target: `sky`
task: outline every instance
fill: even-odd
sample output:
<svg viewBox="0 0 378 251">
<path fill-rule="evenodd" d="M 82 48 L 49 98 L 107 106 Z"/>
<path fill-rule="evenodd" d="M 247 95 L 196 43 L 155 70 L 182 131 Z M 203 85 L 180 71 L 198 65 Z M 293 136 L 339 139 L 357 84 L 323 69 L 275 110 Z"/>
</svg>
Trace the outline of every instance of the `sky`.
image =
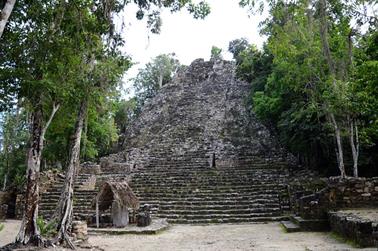
<svg viewBox="0 0 378 251">
<path fill-rule="evenodd" d="M 237 0 L 207 0 L 211 7 L 211 13 L 203 20 L 196 20 L 185 10 L 176 13 L 172 13 L 168 10 L 162 10 L 162 19 L 163 23 L 160 34 L 152 34 L 148 32 L 145 19 L 141 21 L 136 19 L 135 14 L 138 10 L 137 6 L 129 5 L 120 18 L 120 23 L 123 24 L 123 33 L 126 43 L 123 51 L 132 57 L 133 62 L 137 63 L 127 72 L 124 78 L 124 90 L 132 86 L 132 78 L 136 76 L 139 68 L 143 68 L 143 66 L 153 58 L 160 54 L 166 53 L 175 53 L 177 57 L 182 64 L 188 65 L 194 60 L 198 58 L 209 59 L 212 46 L 216 46 L 222 49 L 224 59 L 232 59 L 231 54 L 227 52 L 228 44 L 231 40 L 244 37 L 251 43 L 261 47 L 265 39 L 259 33 L 258 25 L 267 15 L 249 17 L 248 10 L 239 7 Z M 133 92 L 127 94 L 123 94 L 127 97 L 133 96 Z"/>
</svg>

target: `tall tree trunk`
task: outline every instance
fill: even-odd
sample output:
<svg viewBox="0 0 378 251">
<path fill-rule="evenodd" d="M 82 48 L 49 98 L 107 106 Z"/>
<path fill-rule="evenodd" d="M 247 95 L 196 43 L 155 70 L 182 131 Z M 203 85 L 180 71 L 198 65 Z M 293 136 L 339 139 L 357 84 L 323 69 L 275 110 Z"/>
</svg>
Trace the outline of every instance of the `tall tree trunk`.
<svg viewBox="0 0 378 251">
<path fill-rule="evenodd" d="M 86 111 L 85 117 L 84 119 L 83 134 L 82 151 L 83 155 L 82 156 L 82 160 L 83 158 L 85 162 L 86 156 L 87 139 L 88 125 L 88 111 Z"/>
<path fill-rule="evenodd" d="M 340 172 L 340 174 L 342 178 L 346 177 L 345 167 L 344 163 L 343 152 L 342 142 L 341 135 L 341 131 L 338 125 L 334 115 L 332 112 L 330 115 L 332 123 L 334 127 L 336 140 L 337 146 L 337 153 L 338 165 Z"/>
<path fill-rule="evenodd" d="M 87 100 L 83 100 L 80 105 L 75 126 L 75 130 L 72 139 L 69 156 L 69 162 L 66 173 L 66 177 L 64 185 L 53 219 L 58 221 L 57 228 L 58 232 L 56 237 L 53 243 L 61 243 L 66 242 L 70 247 L 74 249 L 74 246 L 69 237 L 73 215 L 73 206 L 74 184 L 75 179 L 80 162 L 80 149 L 81 137 L 88 104 L 87 105 Z"/>
<path fill-rule="evenodd" d="M 358 168 L 359 148 L 359 142 L 358 129 L 356 121 L 352 119 L 349 120 L 350 132 L 350 143 L 352 151 L 353 163 L 353 173 L 354 177 L 358 177 Z"/>
<path fill-rule="evenodd" d="M 56 112 L 60 108 L 54 104 L 53 110 L 49 118 L 44 127 L 43 126 L 43 118 L 42 105 L 39 101 L 32 115 L 31 144 L 28 153 L 26 177 L 27 175 L 27 188 L 26 190 L 23 217 L 20 230 L 16 238 L 16 243 L 25 244 L 31 244 L 40 246 L 43 242 L 37 225 L 38 210 L 39 194 L 39 175 L 42 151 L 43 151 L 44 136 Z"/>
<path fill-rule="evenodd" d="M 37 225 L 38 210 L 39 192 L 39 172 L 41 165 L 41 158 L 43 147 L 43 143 L 46 131 L 50 124 L 56 112 L 59 108 L 59 104 L 56 107 L 55 103 L 49 118 L 44 127 L 43 126 L 43 117 L 41 100 L 39 100 L 32 115 L 32 124 L 30 146 L 28 153 L 27 168 L 26 172 L 27 180 L 24 211 L 20 230 L 16 238 L 16 243 L 27 244 L 31 244 L 39 246 L 43 243 Z"/>
<path fill-rule="evenodd" d="M 327 4 L 326 0 L 318 0 L 318 4 L 320 19 L 320 34 L 323 51 L 326 59 L 329 71 L 333 80 L 332 82 L 334 91 L 338 90 L 337 89 L 336 80 L 336 71 L 334 61 L 333 61 L 328 39 L 328 33 L 327 10 Z M 338 169 L 339 167 L 341 177 L 345 178 L 346 174 L 343 156 L 343 149 L 341 135 L 341 130 L 336 120 L 335 115 L 332 111 L 328 111 L 330 119 L 334 129 L 334 135 L 336 139 L 337 149 Z M 327 109 L 329 106 L 327 103 Z"/>
<path fill-rule="evenodd" d="M 7 22 L 15 4 L 16 0 L 6 0 L 5 4 L 2 10 L 1 9 L 0 18 L 0 38 L 1 38 Z"/>
<path fill-rule="evenodd" d="M 3 181 L 3 186 L 2 191 L 5 191 L 6 190 L 7 180 L 8 173 L 9 172 L 5 173 Z"/>
<path fill-rule="evenodd" d="M 7 180 L 9 173 L 9 143 L 7 143 L 3 146 L 4 148 L 4 152 L 5 150 L 4 154 L 6 162 L 5 169 L 6 167 L 6 170 L 4 176 L 3 185 L 3 189 L 1 190 L 5 191 L 7 186 Z"/>
<path fill-rule="evenodd" d="M 159 88 L 162 88 L 163 84 L 163 71 L 162 69 L 159 75 L 158 80 Z"/>
</svg>

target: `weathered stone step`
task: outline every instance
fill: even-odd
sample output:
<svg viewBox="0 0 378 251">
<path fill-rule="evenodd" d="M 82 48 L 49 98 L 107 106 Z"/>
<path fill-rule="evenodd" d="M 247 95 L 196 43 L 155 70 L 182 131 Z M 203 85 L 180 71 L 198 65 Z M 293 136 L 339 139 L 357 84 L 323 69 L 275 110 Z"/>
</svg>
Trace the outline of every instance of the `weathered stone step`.
<svg viewBox="0 0 378 251">
<path fill-rule="evenodd" d="M 163 209 L 159 208 L 158 214 L 161 215 L 167 214 L 172 215 L 180 215 L 184 217 L 189 216 L 190 218 L 193 214 L 193 217 L 199 215 L 203 216 L 207 216 L 212 215 L 210 216 L 223 215 L 244 215 L 249 214 L 247 215 L 256 214 L 266 214 L 281 213 L 281 209 L 272 207 L 272 208 L 268 207 L 264 207 L 262 208 L 252 208 L 242 209 L 238 208 L 234 209 L 209 209 L 193 210 L 187 209 L 189 210 Z"/>
<path fill-rule="evenodd" d="M 251 180 L 255 179 L 259 180 L 263 179 L 286 178 L 289 176 L 285 173 L 276 173 L 272 174 L 262 173 L 240 173 L 236 174 L 226 173 L 208 173 L 202 174 L 197 172 L 183 173 L 179 174 L 169 173 L 165 173 L 164 172 L 154 175 L 139 175 L 141 174 L 135 175 L 134 173 L 132 180 L 144 181 L 153 180 L 167 180 L 167 179 L 180 181 L 184 180 L 193 179 L 201 180 L 216 179 L 231 180 L 246 179 Z"/>
<path fill-rule="evenodd" d="M 285 191 L 282 189 L 278 190 L 249 189 L 247 190 L 216 190 L 212 191 L 208 190 L 200 190 L 196 191 L 190 190 L 172 190 L 168 192 L 164 192 L 164 190 L 159 190 L 155 191 L 153 190 L 141 191 L 136 189 L 134 192 L 138 197 L 169 197 L 173 198 L 178 197 L 206 197 L 223 196 L 227 197 L 232 196 L 242 196 L 265 195 L 273 195 L 275 196 L 281 194 Z M 79 198 L 85 198 L 83 197 L 76 197 Z"/>
<path fill-rule="evenodd" d="M 210 200 L 202 201 L 204 200 L 192 201 L 183 200 L 179 201 L 160 201 L 159 199 L 155 200 L 147 200 L 141 199 L 139 204 L 149 204 L 153 206 L 157 205 L 170 207 L 168 206 L 176 207 L 174 206 L 181 207 L 190 206 L 194 207 L 196 206 L 200 207 L 213 206 L 241 206 L 245 205 L 248 206 L 253 205 L 257 206 L 264 205 L 270 206 L 268 205 L 279 205 L 279 203 L 275 200 L 273 201 L 264 199 L 248 200 L 238 200 L 232 199 L 226 200 L 224 199 L 220 201 L 221 200 Z"/>
<path fill-rule="evenodd" d="M 273 217 L 261 217 L 241 218 L 236 217 L 222 218 L 202 219 L 168 219 L 169 224 L 170 223 L 183 224 L 205 224 L 224 223 L 237 223 L 248 222 L 252 223 L 254 222 L 258 223 L 261 222 L 265 222 L 278 221 L 286 219 L 286 217 L 279 216 L 275 216 Z"/>
<path fill-rule="evenodd" d="M 82 197 L 93 196 L 91 195 L 98 193 L 94 190 L 82 190 L 74 192 L 74 197 Z M 49 191 L 44 193 L 40 196 L 43 198 L 51 196 L 60 197 L 61 193 L 61 191 Z"/>
<path fill-rule="evenodd" d="M 243 204 L 239 204 L 233 203 L 235 204 L 221 204 L 203 205 L 199 204 L 195 205 L 187 204 L 176 205 L 168 204 L 161 204 L 159 207 L 160 210 L 191 210 L 195 211 L 202 210 L 228 210 L 251 209 L 255 209 L 274 208 L 278 208 L 280 207 L 279 203 L 257 203 Z"/>
<path fill-rule="evenodd" d="M 174 186 L 181 187 L 195 187 L 199 189 L 203 188 L 216 187 L 220 184 L 225 187 L 235 186 L 239 186 L 241 185 L 245 186 L 249 185 L 252 187 L 253 185 L 262 186 L 266 186 L 271 187 L 274 185 L 281 185 L 285 184 L 282 182 L 278 182 L 277 180 L 277 183 L 273 181 L 269 182 L 265 182 L 243 183 L 239 181 L 229 182 L 221 182 L 217 181 L 209 182 L 188 183 L 176 182 L 171 182 L 167 181 L 169 182 L 150 182 L 136 183 L 134 182 L 130 183 L 130 186 L 135 188 L 142 187 L 176 187 Z"/>
<path fill-rule="evenodd" d="M 162 187 L 163 186 L 152 187 L 140 185 L 130 184 L 130 186 L 134 192 L 146 193 L 151 192 L 157 192 L 161 191 L 164 192 L 169 191 L 173 193 L 178 193 L 182 192 L 189 193 L 203 192 L 204 193 L 209 192 L 214 193 L 215 191 L 224 192 L 231 192 L 235 191 L 239 192 L 252 191 L 268 191 L 265 193 L 273 192 L 282 191 L 280 190 L 285 189 L 285 185 L 275 184 L 271 184 L 267 185 L 261 184 L 240 184 L 237 186 L 192 186 L 189 184 L 186 186 L 182 186 L 178 187 L 174 186 L 170 186 Z"/>
<path fill-rule="evenodd" d="M 279 181 L 283 181 L 288 178 L 285 176 L 280 176 L 277 175 L 273 176 L 264 176 L 246 177 L 240 176 L 236 178 L 234 177 L 219 177 L 215 176 L 209 177 L 204 177 L 188 176 L 180 178 L 178 177 L 168 177 L 170 176 L 163 177 L 141 178 L 133 178 L 130 183 L 137 184 L 152 184 L 157 183 L 162 184 L 160 183 L 176 184 L 174 183 L 181 184 L 186 184 L 191 183 L 198 184 L 202 184 L 218 182 L 218 184 L 223 183 L 230 183 L 235 184 L 233 183 L 241 182 L 247 184 L 267 184 L 276 183 Z"/>
<path fill-rule="evenodd" d="M 220 213 L 208 215 L 209 214 L 188 214 L 184 215 L 167 213 L 167 214 L 158 212 L 160 213 L 155 216 L 160 218 L 175 219 L 186 219 L 188 220 L 193 219 L 191 220 L 200 219 L 217 219 L 238 218 L 242 218 L 246 219 L 262 217 L 271 217 L 280 216 L 279 212 L 256 213 L 236 214 L 226 214 Z"/>
<path fill-rule="evenodd" d="M 137 169 L 141 172 L 152 173 L 158 173 L 164 171 L 171 173 L 186 172 L 207 172 L 211 171 L 226 172 L 243 172 L 257 170 L 266 170 L 264 171 L 273 170 L 279 170 L 283 171 L 287 166 L 287 164 L 284 165 L 280 164 L 264 164 L 244 165 L 240 165 L 236 168 L 237 167 L 233 167 L 225 168 L 227 167 L 217 168 L 210 168 L 208 163 L 201 165 L 195 164 L 197 165 L 186 165 L 188 164 L 182 165 L 170 164 L 162 165 L 157 163 Z"/>
<path fill-rule="evenodd" d="M 165 192 L 159 193 L 137 193 L 137 197 L 144 198 L 164 198 L 172 200 L 182 198 L 189 200 L 196 199 L 196 198 L 201 199 L 206 198 L 204 199 L 227 198 L 233 198 L 238 199 L 245 200 L 253 198 L 262 198 L 266 199 L 279 198 L 279 194 L 276 192 L 277 193 L 270 192 L 272 193 L 252 192 L 246 192 L 222 193 L 218 193 L 215 191 L 212 193 L 174 193 L 176 192 L 170 193 L 163 193 Z"/>
<path fill-rule="evenodd" d="M 142 203 L 143 202 L 150 202 L 155 201 L 153 202 L 159 201 L 160 204 L 167 203 L 165 204 L 172 203 L 170 204 L 189 203 L 197 203 L 218 204 L 220 205 L 230 203 L 236 203 L 236 204 L 242 201 L 247 201 L 252 204 L 255 203 L 278 203 L 278 197 L 274 198 L 267 198 L 263 196 L 257 197 L 237 197 L 233 196 L 235 197 L 225 198 L 213 198 L 209 197 L 199 198 L 175 198 L 177 199 L 159 197 L 149 198 L 141 198 Z"/>
</svg>

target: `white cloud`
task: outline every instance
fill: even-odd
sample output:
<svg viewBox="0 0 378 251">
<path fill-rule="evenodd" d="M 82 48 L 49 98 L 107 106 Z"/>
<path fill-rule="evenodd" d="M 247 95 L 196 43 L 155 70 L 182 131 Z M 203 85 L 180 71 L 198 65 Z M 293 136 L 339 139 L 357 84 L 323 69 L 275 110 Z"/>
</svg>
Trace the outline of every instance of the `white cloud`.
<svg viewBox="0 0 378 251">
<path fill-rule="evenodd" d="M 185 11 L 172 13 L 168 10 L 162 10 L 162 14 L 163 24 L 161 34 L 157 35 L 149 33 L 145 21 L 140 21 L 135 18 L 135 14 L 138 9 L 136 6 L 128 5 L 126 10 L 121 19 L 126 25 L 124 31 L 124 37 L 126 41 L 124 51 L 131 56 L 134 62 L 139 62 L 139 64 L 134 66 L 130 69 L 125 77 L 125 88 L 132 86 L 130 79 L 135 76 L 140 68 L 152 58 L 163 53 L 170 53 L 174 52 L 182 64 L 189 64 L 194 60 L 198 58 L 203 58 L 208 59 L 210 56 L 210 50 L 213 45 L 223 49 L 223 55 L 225 59 L 231 59 L 231 55 L 227 51 L 229 41 L 237 38 L 246 37 L 250 42 L 260 47 L 266 39 L 259 35 L 258 29 L 258 25 L 267 15 L 248 17 L 247 9 L 243 9 L 238 6 L 238 1 L 234 0 L 208 0 L 211 7 L 211 13 L 203 20 L 196 20 L 190 14 Z"/>
</svg>

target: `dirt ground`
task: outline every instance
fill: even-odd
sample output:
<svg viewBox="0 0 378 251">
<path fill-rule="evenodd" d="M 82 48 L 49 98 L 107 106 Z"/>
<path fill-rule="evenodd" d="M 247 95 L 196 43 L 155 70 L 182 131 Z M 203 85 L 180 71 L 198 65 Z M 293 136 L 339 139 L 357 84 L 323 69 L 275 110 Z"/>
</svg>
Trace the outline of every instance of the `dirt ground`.
<svg viewBox="0 0 378 251">
<path fill-rule="evenodd" d="M 376 251 L 376 248 L 362 249 L 357 249 L 350 246 L 335 239 L 328 233 L 300 232 L 302 233 L 285 233 L 277 222 L 267 224 L 226 224 L 203 226 L 177 225 L 173 225 L 168 230 L 157 235 L 127 235 L 113 236 L 101 235 L 88 237 L 90 244 L 97 246 L 106 251 L 120 250 L 145 251 L 188 251 L 192 250 L 199 251 L 207 250 L 216 251 L 247 250 L 266 251 L 311 251 L 334 251 L 367 250 Z M 20 222 L 8 220 L 5 224 L 5 228 L 0 234 L 0 246 L 13 241 L 17 233 Z"/>
</svg>

